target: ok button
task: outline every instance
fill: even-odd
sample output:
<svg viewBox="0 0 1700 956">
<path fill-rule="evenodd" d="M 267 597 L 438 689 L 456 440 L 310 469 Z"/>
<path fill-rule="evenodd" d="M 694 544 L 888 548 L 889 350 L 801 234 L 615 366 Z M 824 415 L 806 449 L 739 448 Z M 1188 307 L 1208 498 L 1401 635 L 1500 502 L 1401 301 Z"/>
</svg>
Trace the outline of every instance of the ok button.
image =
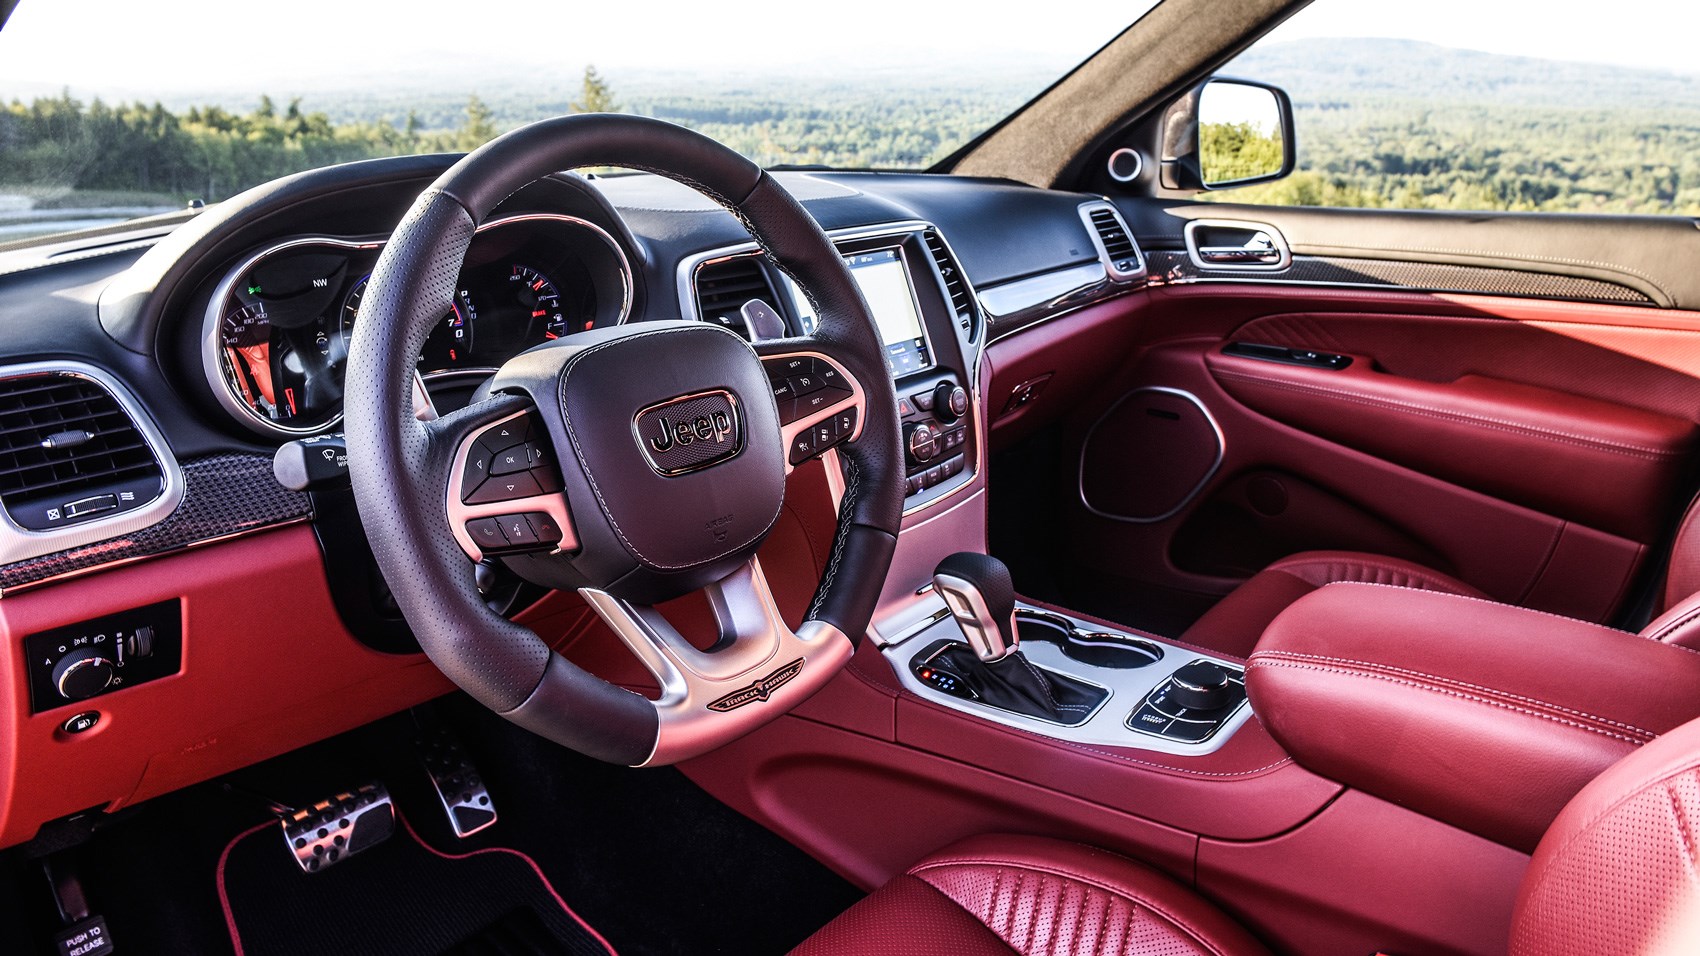
<svg viewBox="0 0 1700 956">
<path fill-rule="evenodd" d="M 528 453 L 527 446 L 524 442 L 510 446 L 496 453 L 492 458 L 489 474 L 498 476 L 526 470 L 532 465 Z"/>
</svg>

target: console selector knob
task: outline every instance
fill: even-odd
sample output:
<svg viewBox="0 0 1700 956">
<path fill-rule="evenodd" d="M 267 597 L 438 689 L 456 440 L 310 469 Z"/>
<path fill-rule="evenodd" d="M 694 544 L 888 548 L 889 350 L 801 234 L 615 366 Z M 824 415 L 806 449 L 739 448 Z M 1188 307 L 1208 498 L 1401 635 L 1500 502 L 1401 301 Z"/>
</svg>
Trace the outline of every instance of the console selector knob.
<svg viewBox="0 0 1700 956">
<path fill-rule="evenodd" d="M 962 417 L 968 411 L 968 395 L 963 387 L 952 382 L 946 381 L 938 384 L 934 390 L 933 414 L 944 424 L 951 424 Z"/>
<path fill-rule="evenodd" d="M 939 431 L 926 422 L 906 426 L 906 445 L 910 458 L 917 463 L 924 463 L 935 457 L 938 453 Z"/>
<path fill-rule="evenodd" d="M 51 678 L 55 687 L 67 700 L 82 700 L 97 694 L 106 688 L 114 678 L 116 670 L 115 665 L 98 651 L 90 648 L 72 651 L 59 661 L 52 671 Z"/>
<path fill-rule="evenodd" d="M 1232 702 L 1232 696 L 1229 689 L 1230 675 L 1227 670 L 1214 663 L 1204 660 L 1195 660 L 1174 671 L 1167 698 L 1175 704 L 1190 710 L 1214 710 L 1225 706 Z"/>
</svg>

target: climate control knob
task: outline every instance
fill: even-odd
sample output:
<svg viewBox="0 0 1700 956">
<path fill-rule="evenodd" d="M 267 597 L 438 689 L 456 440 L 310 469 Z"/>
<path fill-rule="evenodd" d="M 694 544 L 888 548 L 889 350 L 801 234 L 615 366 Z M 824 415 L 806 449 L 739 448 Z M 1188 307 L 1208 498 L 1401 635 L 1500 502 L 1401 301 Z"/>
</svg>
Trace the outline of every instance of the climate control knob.
<svg viewBox="0 0 1700 956">
<path fill-rule="evenodd" d="M 934 391 L 933 413 L 944 424 L 952 424 L 966 414 L 969 402 L 967 393 L 963 387 L 952 382 L 940 382 Z"/>
<path fill-rule="evenodd" d="M 920 423 L 906 426 L 906 446 L 910 459 L 916 463 L 926 463 L 938 454 L 940 432 L 928 423 Z"/>
<path fill-rule="evenodd" d="M 86 648 L 73 651 L 60 660 L 52 671 L 51 680 L 62 696 L 69 700 L 81 700 L 94 696 L 108 687 L 115 676 L 116 670 L 114 663 L 94 649 Z"/>
</svg>

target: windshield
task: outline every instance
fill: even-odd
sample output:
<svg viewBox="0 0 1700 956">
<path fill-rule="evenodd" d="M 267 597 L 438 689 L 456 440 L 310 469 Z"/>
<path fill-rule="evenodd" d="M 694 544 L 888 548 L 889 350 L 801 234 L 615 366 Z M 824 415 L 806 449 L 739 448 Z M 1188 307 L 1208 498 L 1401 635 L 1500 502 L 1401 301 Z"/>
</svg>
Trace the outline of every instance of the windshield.
<svg viewBox="0 0 1700 956">
<path fill-rule="evenodd" d="M 1155 4 L 1088 4 L 1064 17 L 1042 18 L 983 5 L 874 4 L 799 5 L 791 0 L 748 0 L 732 6 L 671 0 L 593 5 L 553 0 L 420 1 L 405 5 L 339 0 L 238 3 L 221 0 L 24 0 L 0 35 L 0 242 L 81 229 L 224 198 L 281 175 L 335 163 L 397 154 L 466 150 L 522 123 L 574 111 L 618 111 L 654 116 L 697 129 L 764 165 L 920 169 L 937 162 L 1056 81 Z"/>
</svg>

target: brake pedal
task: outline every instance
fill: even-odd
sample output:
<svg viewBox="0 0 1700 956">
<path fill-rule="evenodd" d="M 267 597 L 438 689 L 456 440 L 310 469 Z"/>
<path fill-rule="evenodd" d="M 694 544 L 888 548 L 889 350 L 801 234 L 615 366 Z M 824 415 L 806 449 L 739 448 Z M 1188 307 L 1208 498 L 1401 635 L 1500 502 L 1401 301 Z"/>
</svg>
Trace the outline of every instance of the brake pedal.
<svg viewBox="0 0 1700 956">
<path fill-rule="evenodd" d="M 342 793 L 302 809 L 286 812 L 281 819 L 284 838 L 300 867 L 307 873 L 318 872 L 388 839 L 395 831 L 394 808 L 388 790 L 380 783 L 373 782 L 348 793 Z"/>
<path fill-rule="evenodd" d="M 463 839 L 487 828 L 497 821 L 497 813 L 483 778 L 456 736 L 444 726 L 421 726 L 419 742 L 421 758 L 455 834 Z"/>
</svg>

